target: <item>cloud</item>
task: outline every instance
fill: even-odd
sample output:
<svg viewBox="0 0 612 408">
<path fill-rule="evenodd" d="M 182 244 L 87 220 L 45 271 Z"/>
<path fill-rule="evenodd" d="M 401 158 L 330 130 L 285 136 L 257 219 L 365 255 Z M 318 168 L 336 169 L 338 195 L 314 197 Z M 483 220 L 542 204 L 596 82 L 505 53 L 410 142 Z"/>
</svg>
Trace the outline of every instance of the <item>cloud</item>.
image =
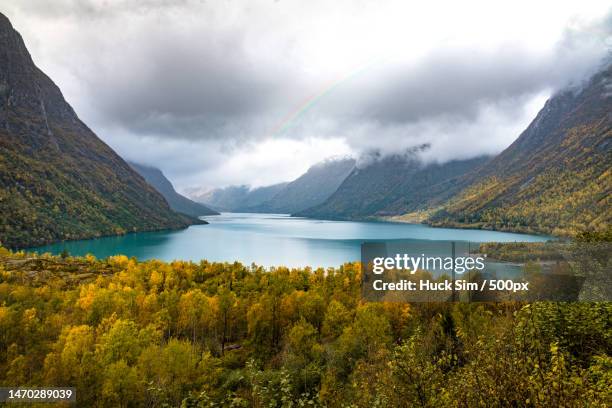
<svg viewBox="0 0 612 408">
<path fill-rule="evenodd" d="M 431 147 L 421 154 L 429 162 L 497 153 L 514 140 L 553 91 L 587 76 L 610 49 L 610 14 L 602 2 L 517 2 L 493 6 L 486 1 L 458 3 L 434 1 L 422 6 L 397 0 L 383 2 L 355 1 L 239 1 L 161 0 L 58 0 L 52 3 L 42 0 L 7 0 L 6 12 L 23 36 L 37 64 L 56 81 L 83 120 L 125 158 L 161 167 L 180 188 L 199 186 L 207 187 L 231 184 L 263 184 L 288 180 L 317 161 L 337 154 L 392 154 L 427 142 Z"/>
</svg>

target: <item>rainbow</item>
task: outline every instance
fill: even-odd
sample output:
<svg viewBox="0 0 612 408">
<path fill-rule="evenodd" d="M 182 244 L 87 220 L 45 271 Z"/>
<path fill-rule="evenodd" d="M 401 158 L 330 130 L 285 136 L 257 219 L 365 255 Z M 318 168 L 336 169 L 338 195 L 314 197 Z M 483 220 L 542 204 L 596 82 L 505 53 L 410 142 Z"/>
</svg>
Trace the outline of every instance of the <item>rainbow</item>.
<svg viewBox="0 0 612 408">
<path fill-rule="evenodd" d="M 273 129 L 269 137 L 274 138 L 280 136 L 288 130 L 303 116 L 319 103 L 322 99 L 347 82 L 362 74 L 376 65 L 381 62 L 382 58 L 377 58 L 360 66 L 341 77 L 332 81 L 324 87 L 322 91 L 316 93 L 308 97 L 294 110 L 285 116 L 283 118 Z"/>
</svg>

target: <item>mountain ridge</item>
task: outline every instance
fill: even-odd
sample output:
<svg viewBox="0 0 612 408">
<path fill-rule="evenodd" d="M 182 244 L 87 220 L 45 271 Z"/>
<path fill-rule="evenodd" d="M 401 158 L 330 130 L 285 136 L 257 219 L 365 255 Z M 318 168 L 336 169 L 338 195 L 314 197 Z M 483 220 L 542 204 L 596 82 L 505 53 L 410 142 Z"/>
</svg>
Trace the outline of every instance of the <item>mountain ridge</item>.
<svg viewBox="0 0 612 408">
<path fill-rule="evenodd" d="M 150 186 L 80 120 L 55 83 L 35 65 L 20 34 L 13 28 L 8 18 L 0 12 L 0 240 L 3 245 L 14 248 L 41 245 L 60 240 L 78 239 L 140 231 L 184 228 L 199 221 L 173 212 L 161 195 Z"/>
<path fill-rule="evenodd" d="M 274 185 L 252 188 L 248 185 L 230 186 L 211 190 L 202 194 L 191 195 L 196 202 L 200 202 L 217 211 L 240 212 L 248 212 L 270 199 L 286 186 L 287 183 L 279 183 Z"/>
<path fill-rule="evenodd" d="M 161 170 L 155 167 L 136 163 L 131 160 L 126 162 L 135 170 L 166 199 L 171 209 L 180 213 L 195 217 L 210 215 L 218 215 L 219 213 L 210 209 L 202 204 L 191 200 L 177 192 L 174 187 Z"/>
<path fill-rule="evenodd" d="M 442 209 L 432 214 L 427 223 L 437 226 L 472 227 L 480 228 L 545 233 L 570 236 L 586 231 L 599 231 L 609 227 L 611 220 L 612 172 L 612 66 L 609 62 L 580 87 L 564 89 L 552 96 L 530 124 L 510 146 L 480 169 L 477 174 L 469 174 L 463 181 L 470 185 L 444 205 Z"/>
<path fill-rule="evenodd" d="M 195 199 L 215 209 L 223 211 L 260 213 L 282 213 L 291 214 L 321 203 L 332 194 L 355 166 L 355 160 L 351 158 L 334 158 L 317 163 L 309 168 L 306 172 L 291 182 L 279 183 L 267 186 L 252 188 L 246 185 L 232 186 L 213 190 L 193 197 Z"/>
<path fill-rule="evenodd" d="M 273 197 L 259 206 L 251 209 L 256 212 L 275 213 L 282 213 L 293 214 L 322 203 L 336 191 L 341 184 L 355 167 L 355 160 L 351 158 L 346 158 L 342 159 L 329 160 L 318 163 L 310 167 L 306 172 L 296 179 L 290 182 Z"/>
<path fill-rule="evenodd" d="M 295 215 L 316 218 L 339 219 L 357 219 L 380 218 L 424 209 L 443 201 L 461 187 L 453 183 L 459 176 L 476 167 L 486 160 L 486 157 L 479 157 L 467 160 L 455 160 L 440 164 L 435 163 L 425 164 L 419 160 L 417 151 L 410 151 L 402 155 L 389 156 L 377 159 L 362 168 L 355 168 L 332 195 L 322 204 L 296 213 Z"/>
<path fill-rule="evenodd" d="M 405 154 L 379 158 L 363 168 L 354 170 L 326 202 L 295 214 L 299 216 L 333 219 L 387 219 L 414 222 L 424 222 L 434 226 L 465 228 L 477 228 L 569 236 L 586 231 L 601 231 L 609 227 L 612 217 L 612 121 L 612 64 L 608 61 L 598 72 L 580 86 L 563 89 L 552 96 L 529 125 L 510 146 L 494 157 L 452 161 L 441 164 L 422 165 L 417 158 Z"/>
</svg>

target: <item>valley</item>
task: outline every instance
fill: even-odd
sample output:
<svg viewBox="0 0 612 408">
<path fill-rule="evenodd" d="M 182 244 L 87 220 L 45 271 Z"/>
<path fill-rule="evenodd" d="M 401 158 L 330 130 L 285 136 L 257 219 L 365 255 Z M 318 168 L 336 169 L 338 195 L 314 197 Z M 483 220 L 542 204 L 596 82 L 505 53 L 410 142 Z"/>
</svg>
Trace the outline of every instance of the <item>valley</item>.
<svg viewBox="0 0 612 408">
<path fill-rule="evenodd" d="M 446 2 L 134 1 L 39 1 L 3 0 L 0 9 L 0 403 L 18 406 L 157 408 L 402 408 L 609 407 L 612 384 L 612 41 L 612 9 L 603 2 Z M 54 398 L 53 387 L 70 389 L 71 402 Z M 34 393 L 50 398 L 26 401 Z"/>
<path fill-rule="evenodd" d="M 612 81 L 612 65 L 607 61 L 593 77 L 581 84 L 560 91 L 551 97 L 532 122 L 511 145 L 496 156 L 483 156 L 465 160 L 453 160 L 443 163 L 423 163 L 419 155 L 427 145 L 389 156 L 382 157 L 362 166 L 357 165 L 336 178 L 337 188 L 322 187 L 329 177 L 318 177 L 310 184 L 327 193 L 319 195 L 319 202 L 301 209 L 280 204 L 283 200 L 274 194 L 263 204 L 238 208 L 248 212 L 269 212 L 275 209 L 301 217 L 337 220 L 382 220 L 420 222 L 434 226 L 460 228 L 473 228 L 553 235 L 570 237 L 586 231 L 606 231 L 612 219 L 612 96 L 609 91 Z M 279 187 L 279 191 L 291 186 L 294 182 Z M 307 188 L 300 195 L 307 196 Z"/>
</svg>

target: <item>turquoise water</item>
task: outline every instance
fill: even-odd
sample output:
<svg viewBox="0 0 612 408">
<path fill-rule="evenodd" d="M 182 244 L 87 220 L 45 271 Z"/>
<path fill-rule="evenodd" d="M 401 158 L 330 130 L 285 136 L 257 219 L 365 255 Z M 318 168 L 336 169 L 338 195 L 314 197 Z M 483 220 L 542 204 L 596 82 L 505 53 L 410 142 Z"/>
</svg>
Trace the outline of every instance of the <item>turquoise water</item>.
<svg viewBox="0 0 612 408">
<path fill-rule="evenodd" d="M 122 236 L 58 243 L 33 249 L 40 253 L 47 252 L 58 254 L 65 249 L 72 255 L 83 255 L 90 253 L 100 258 L 118 254 L 123 254 L 143 260 L 154 258 L 169 261 L 177 259 L 197 261 L 201 260 L 252 263 L 265 266 L 279 265 L 324 267 L 340 265 L 345 262 L 360 260 L 360 244 L 365 241 L 402 240 L 452 240 L 478 242 L 545 241 L 551 237 L 480 230 L 434 228 L 420 224 L 372 222 L 330 221 L 290 217 L 286 215 L 264 214 L 225 213 L 218 216 L 203 217 L 211 224 L 191 226 L 185 230 L 128 234 Z"/>
</svg>

